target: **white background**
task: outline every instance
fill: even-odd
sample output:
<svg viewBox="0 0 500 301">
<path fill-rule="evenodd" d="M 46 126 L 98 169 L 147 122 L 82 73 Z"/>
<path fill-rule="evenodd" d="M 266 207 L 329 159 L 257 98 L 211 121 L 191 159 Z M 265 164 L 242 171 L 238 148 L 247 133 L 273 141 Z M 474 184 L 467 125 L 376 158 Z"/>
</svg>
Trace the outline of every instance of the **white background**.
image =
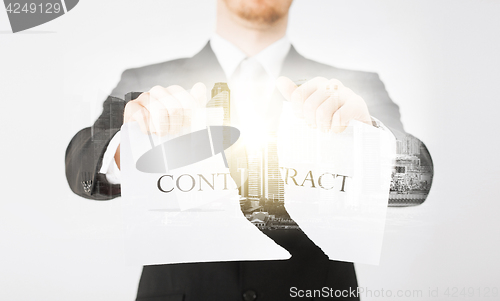
<svg viewBox="0 0 500 301">
<path fill-rule="evenodd" d="M 500 1 L 491 0 L 375 1 L 370 0 L 320 1 L 296 0 L 291 10 L 289 37 L 300 52 L 308 57 L 337 66 L 379 72 L 394 102 L 399 103 L 405 128 L 426 143 L 434 160 L 435 174 L 433 187 L 426 203 L 415 208 L 389 209 L 380 266 L 356 265 L 360 286 L 373 290 L 423 290 L 424 297 L 404 300 L 424 300 L 429 288 L 439 288 L 440 300 L 458 300 L 444 296 L 446 288 L 475 288 L 475 296 L 467 300 L 479 300 L 478 291 L 500 286 L 500 248 L 499 195 L 500 165 L 498 153 L 499 139 Z M 194 54 L 202 47 L 215 26 L 215 1 L 110 1 L 82 0 L 69 14 L 23 33 L 12 34 L 5 10 L 0 9 L 0 65 L 1 181 L 2 193 L 0 207 L 0 300 L 134 300 L 141 268 L 124 265 L 122 225 L 118 199 L 108 202 L 91 201 L 73 195 L 66 182 L 64 171 L 64 155 L 67 144 L 78 130 L 91 124 L 100 112 L 100 104 L 117 82 L 122 69 Z M 384 298 L 364 298 L 364 300 L 384 300 Z"/>
</svg>

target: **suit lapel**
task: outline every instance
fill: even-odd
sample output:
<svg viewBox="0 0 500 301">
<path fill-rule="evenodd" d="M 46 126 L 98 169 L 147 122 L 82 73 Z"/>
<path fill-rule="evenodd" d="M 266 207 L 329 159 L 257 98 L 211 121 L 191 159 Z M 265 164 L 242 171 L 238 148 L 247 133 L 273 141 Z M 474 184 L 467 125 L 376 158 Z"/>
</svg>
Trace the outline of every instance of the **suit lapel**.
<svg viewBox="0 0 500 301">
<path fill-rule="evenodd" d="M 184 65 L 182 69 L 188 77 L 188 88 L 198 82 L 204 83 L 209 91 L 213 88 L 215 83 L 220 82 L 227 82 L 227 79 L 222 68 L 219 63 L 216 56 L 211 47 L 209 41 L 203 49 L 190 59 L 186 60 Z"/>
<path fill-rule="evenodd" d="M 304 77 L 310 68 L 307 63 L 308 60 L 298 53 L 292 45 L 284 61 L 280 74 L 289 78 L 294 81 L 305 79 L 299 77 Z"/>
</svg>

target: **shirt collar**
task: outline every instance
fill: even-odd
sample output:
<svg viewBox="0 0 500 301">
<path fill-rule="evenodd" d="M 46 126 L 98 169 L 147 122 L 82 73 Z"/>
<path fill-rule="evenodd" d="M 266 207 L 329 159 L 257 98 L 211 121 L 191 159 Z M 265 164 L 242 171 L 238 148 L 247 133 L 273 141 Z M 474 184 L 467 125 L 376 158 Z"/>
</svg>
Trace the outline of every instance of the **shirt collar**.
<svg viewBox="0 0 500 301">
<path fill-rule="evenodd" d="M 210 41 L 211 46 L 227 78 L 231 78 L 238 66 L 247 56 L 240 49 L 230 42 L 217 34 L 214 34 Z M 270 76 L 274 78 L 278 77 L 284 60 L 291 46 L 289 39 L 285 35 L 284 37 L 270 45 L 258 53 L 254 57 L 263 67 Z"/>
</svg>

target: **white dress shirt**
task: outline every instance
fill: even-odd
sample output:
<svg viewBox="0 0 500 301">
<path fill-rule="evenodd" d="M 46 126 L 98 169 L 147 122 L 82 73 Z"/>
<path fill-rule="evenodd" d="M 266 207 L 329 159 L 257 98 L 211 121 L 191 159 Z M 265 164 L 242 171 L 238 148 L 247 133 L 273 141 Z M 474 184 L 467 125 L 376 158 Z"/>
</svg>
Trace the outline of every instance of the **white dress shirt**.
<svg viewBox="0 0 500 301">
<path fill-rule="evenodd" d="M 254 60 L 259 63 L 267 74 L 266 84 L 268 92 L 273 90 L 275 79 L 279 76 L 283 62 L 291 46 L 289 39 L 286 36 L 275 42 L 251 58 L 249 58 L 238 48 L 230 42 L 215 33 L 210 40 L 211 46 L 228 80 L 233 79 L 238 68 L 246 60 Z M 117 133 L 110 142 L 104 154 L 103 163 L 99 172 L 105 174 L 108 181 L 113 184 L 119 184 L 121 180 L 120 170 L 118 168 L 114 159 L 114 155 L 120 143 L 120 132 Z"/>
</svg>

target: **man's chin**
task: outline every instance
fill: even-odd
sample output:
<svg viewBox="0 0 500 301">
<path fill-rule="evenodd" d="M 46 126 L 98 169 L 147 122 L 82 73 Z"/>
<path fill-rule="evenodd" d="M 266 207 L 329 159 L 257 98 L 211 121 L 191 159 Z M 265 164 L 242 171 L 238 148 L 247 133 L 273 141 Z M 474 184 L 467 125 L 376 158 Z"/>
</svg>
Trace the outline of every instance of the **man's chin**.
<svg viewBox="0 0 500 301">
<path fill-rule="evenodd" d="M 256 26 L 260 26 L 271 25 L 286 16 L 291 2 L 283 1 L 269 1 L 235 0 L 224 0 L 229 10 L 238 15 L 242 19 Z"/>
</svg>

